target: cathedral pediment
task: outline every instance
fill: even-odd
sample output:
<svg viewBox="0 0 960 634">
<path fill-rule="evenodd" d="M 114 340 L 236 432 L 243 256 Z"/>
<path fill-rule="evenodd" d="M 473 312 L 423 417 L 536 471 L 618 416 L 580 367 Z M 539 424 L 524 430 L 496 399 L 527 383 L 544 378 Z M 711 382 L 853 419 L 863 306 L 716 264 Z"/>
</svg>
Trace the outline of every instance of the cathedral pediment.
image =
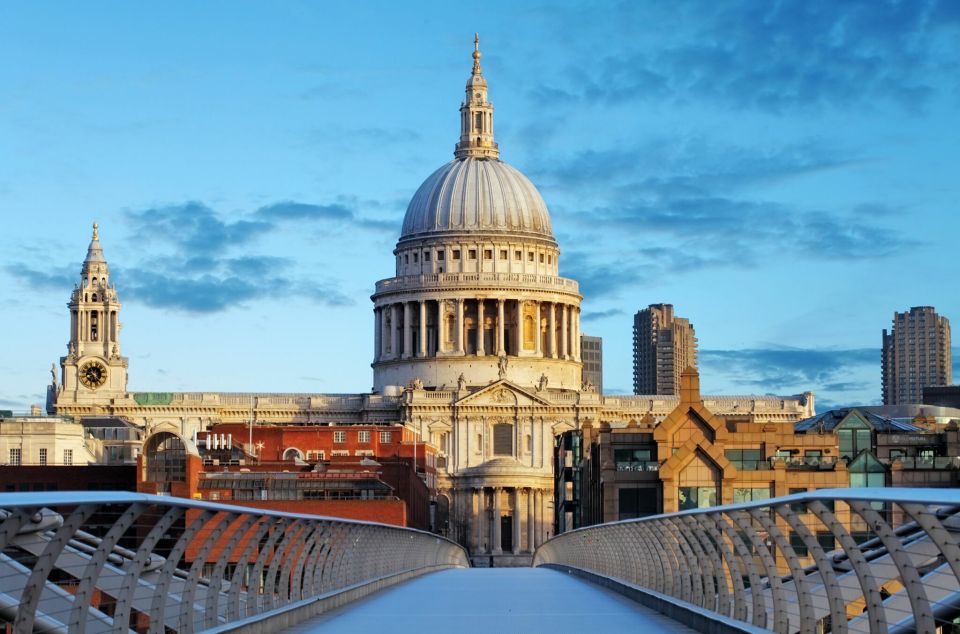
<svg viewBox="0 0 960 634">
<path fill-rule="evenodd" d="M 456 406 L 475 406 L 498 407 L 512 406 L 525 407 L 550 406 L 550 402 L 536 393 L 524 389 L 504 379 L 501 379 L 457 401 Z"/>
</svg>

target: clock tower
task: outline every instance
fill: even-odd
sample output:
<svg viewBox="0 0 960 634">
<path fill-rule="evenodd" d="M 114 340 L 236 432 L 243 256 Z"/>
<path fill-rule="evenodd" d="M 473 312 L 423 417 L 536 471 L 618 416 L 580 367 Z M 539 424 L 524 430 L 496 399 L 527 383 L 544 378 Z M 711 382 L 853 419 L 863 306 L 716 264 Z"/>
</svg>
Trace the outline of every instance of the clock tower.
<svg viewBox="0 0 960 634">
<path fill-rule="evenodd" d="M 68 305 L 70 312 L 70 333 L 67 356 L 61 357 L 61 386 L 54 384 L 50 388 L 56 392 L 54 400 L 58 413 L 69 414 L 101 413 L 97 405 L 109 406 L 114 399 L 123 399 L 126 391 L 128 359 L 120 355 L 119 333 L 121 326 L 119 319 L 120 305 L 115 287 L 109 283 L 109 268 L 99 241 L 98 225 L 94 222 L 92 238 L 81 271 L 81 280 L 74 288 Z"/>
</svg>

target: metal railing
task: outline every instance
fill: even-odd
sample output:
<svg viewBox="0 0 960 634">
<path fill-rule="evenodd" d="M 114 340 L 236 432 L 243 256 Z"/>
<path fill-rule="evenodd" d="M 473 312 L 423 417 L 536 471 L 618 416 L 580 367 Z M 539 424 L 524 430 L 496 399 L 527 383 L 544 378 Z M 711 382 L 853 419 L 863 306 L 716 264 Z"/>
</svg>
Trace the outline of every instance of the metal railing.
<svg viewBox="0 0 960 634">
<path fill-rule="evenodd" d="M 36 631 L 89 632 L 188 632 L 211 629 L 227 630 L 253 624 L 288 625 L 381 588 L 433 570 L 470 565 L 462 547 L 437 535 L 400 527 L 134 493 L 69 492 L 0 494 L 0 627 L 8 622 L 18 634 Z"/>
<path fill-rule="evenodd" d="M 863 489 L 822 490 L 758 502 L 699 509 L 583 528 L 553 537 L 536 551 L 534 565 L 550 565 L 611 582 L 650 601 L 725 622 L 786 632 L 930 632 L 960 616 L 960 496 L 958 489 Z"/>
</svg>

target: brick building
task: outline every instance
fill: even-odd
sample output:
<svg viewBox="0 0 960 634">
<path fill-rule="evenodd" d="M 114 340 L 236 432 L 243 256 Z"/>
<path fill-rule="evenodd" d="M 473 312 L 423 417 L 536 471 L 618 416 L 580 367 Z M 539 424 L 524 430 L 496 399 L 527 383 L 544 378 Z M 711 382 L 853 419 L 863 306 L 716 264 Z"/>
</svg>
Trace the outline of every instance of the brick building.
<svg viewBox="0 0 960 634">
<path fill-rule="evenodd" d="M 433 449 L 418 442 L 411 431 L 400 426 L 389 427 L 368 425 L 323 427 L 283 426 L 252 428 L 252 446 L 257 450 L 253 455 L 245 451 L 243 440 L 251 440 L 251 428 L 225 423 L 187 439 L 171 432 L 159 432 L 147 438 L 138 466 L 138 490 L 261 508 L 381 522 L 424 529 L 431 529 L 431 490 L 427 483 L 435 482 L 435 455 Z"/>
</svg>

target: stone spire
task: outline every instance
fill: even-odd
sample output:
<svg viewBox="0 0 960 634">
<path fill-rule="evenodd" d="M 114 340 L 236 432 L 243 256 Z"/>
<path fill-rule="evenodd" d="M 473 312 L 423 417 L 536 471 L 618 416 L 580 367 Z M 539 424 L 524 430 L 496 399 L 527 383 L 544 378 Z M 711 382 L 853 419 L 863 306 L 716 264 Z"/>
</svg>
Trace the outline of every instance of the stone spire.
<svg viewBox="0 0 960 634">
<path fill-rule="evenodd" d="M 81 269 L 82 283 L 85 286 L 101 286 L 106 287 L 109 283 L 109 269 L 99 239 L 99 228 L 97 223 L 93 223 L 93 232 L 86 256 Z"/>
<path fill-rule="evenodd" d="M 480 61 L 482 55 L 479 49 L 479 36 L 475 33 L 472 73 L 466 84 L 466 97 L 460 108 L 461 118 L 461 130 L 460 139 L 455 150 L 455 157 L 459 159 L 470 157 L 499 159 L 498 145 L 494 142 L 493 127 L 493 105 L 487 100 L 487 84 L 482 72 Z"/>
</svg>

